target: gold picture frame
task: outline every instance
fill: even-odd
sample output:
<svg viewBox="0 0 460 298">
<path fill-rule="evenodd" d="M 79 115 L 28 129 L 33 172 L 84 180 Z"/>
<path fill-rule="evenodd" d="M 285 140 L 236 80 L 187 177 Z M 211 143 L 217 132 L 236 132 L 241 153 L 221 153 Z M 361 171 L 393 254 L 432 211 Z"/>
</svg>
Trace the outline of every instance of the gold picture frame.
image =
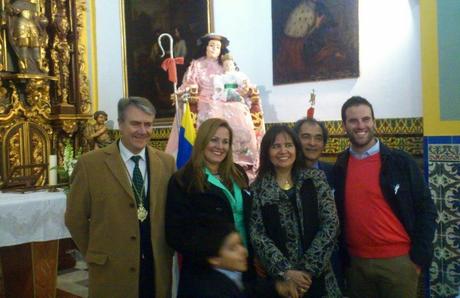
<svg viewBox="0 0 460 298">
<path fill-rule="evenodd" d="M 197 40 L 200 36 L 213 31 L 213 0 L 120 0 L 122 27 L 122 33 L 123 92 L 124 96 L 142 96 L 147 98 L 153 103 L 157 110 L 156 125 L 165 126 L 171 125 L 175 110 L 170 99 L 170 95 L 173 91 L 172 83 L 167 80 L 167 74 L 161 67 L 161 63 L 165 57 L 159 58 L 157 38 L 160 33 L 170 33 L 173 37 L 177 27 L 187 46 L 187 52 L 184 65 L 178 65 L 179 86 L 186 68 L 194 56 L 197 48 Z M 165 38 L 164 45 L 169 46 Z"/>
</svg>

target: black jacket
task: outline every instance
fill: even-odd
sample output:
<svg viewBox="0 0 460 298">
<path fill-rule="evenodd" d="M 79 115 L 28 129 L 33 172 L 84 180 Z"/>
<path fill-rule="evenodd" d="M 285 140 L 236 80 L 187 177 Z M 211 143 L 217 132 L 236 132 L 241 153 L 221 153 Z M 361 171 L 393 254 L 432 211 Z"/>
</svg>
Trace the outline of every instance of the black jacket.
<svg viewBox="0 0 460 298">
<path fill-rule="evenodd" d="M 237 286 L 236 283 L 222 273 L 210 268 L 200 270 L 194 270 L 190 272 L 185 268 L 180 274 L 185 276 L 182 280 L 181 290 L 179 292 L 178 298 L 259 298 L 263 297 L 265 298 L 280 297 L 276 294 L 276 290 L 273 282 L 262 280 L 253 279 L 249 280 L 243 280 L 244 289 L 240 290 Z"/>
<path fill-rule="evenodd" d="M 436 222 L 437 212 L 429 190 L 419 169 L 415 161 L 410 155 L 403 151 L 389 148 L 380 142 L 381 167 L 380 180 L 380 186 L 383 194 L 392 210 L 404 227 L 411 240 L 411 248 L 409 254 L 412 261 L 423 268 L 428 268 L 431 263 L 433 255 L 433 241 L 436 228 Z M 347 167 L 350 153 L 348 149 L 338 155 L 334 168 L 335 188 L 335 197 L 342 230 L 341 245 L 345 248 L 344 241 L 345 237 L 344 222 L 344 202 Z"/>
<path fill-rule="evenodd" d="M 327 162 L 319 161 L 318 162 L 318 169 L 322 170 L 326 174 L 327 180 L 328 183 L 332 190 L 333 188 L 334 190 L 334 181 L 333 168 L 333 164 Z"/>
<path fill-rule="evenodd" d="M 179 182 L 178 173 L 177 171 L 171 178 L 168 185 L 167 199 L 166 204 L 165 224 L 166 240 L 169 245 L 185 257 L 188 255 L 193 255 L 194 248 L 201 243 L 196 243 L 193 237 L 186 237 L 194 234 L 194 229 L 198 224 L 204 220 L 215 218 L 226 220 L 230 223 L 234 223 L 234 219 L 231 206 L 224 192 L 218 187 L 209 183 L 209 189 L 203 192 L 194 192 L 188 193 L 184 186 Z M 249 234 L 249 230 L 248 226 L 251 206 L 251 196 L 248 189 L 242 189 L 244 221 L 247 234 Z M 184 181 L 186 186 L 189 181 Z"/>
</svg>

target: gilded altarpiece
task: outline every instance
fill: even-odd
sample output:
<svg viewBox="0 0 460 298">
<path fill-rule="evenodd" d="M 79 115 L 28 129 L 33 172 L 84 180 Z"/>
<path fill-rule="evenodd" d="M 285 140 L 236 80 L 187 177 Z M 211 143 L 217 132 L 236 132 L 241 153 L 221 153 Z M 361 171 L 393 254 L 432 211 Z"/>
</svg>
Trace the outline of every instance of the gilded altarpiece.
<svg viewBox="0 0 460 298">
<path fill-rule="evenodd" d="M 0 189 L 11 178 L 18 178 L 31 175 L 40 170 L 39 165 L 48 165 L 49 154 L 57 154 L 61 163 L 65 139 L 70 139 L 75 147 L 79 147 L 82 136 L 82 130 L 86 120 L 90 119 L 92 114 L 88 80 L 87 37 L 86 32 L 87 2 L 82 0 L 0 0 L 0 145 L 1 166 L 0 171 Z M 35 181 L 35 185 L 43 185 L 47 183 L 47 171 Z M 14 170 L 15 166 L 30 166 L 24 169 Z"/>
</svg>

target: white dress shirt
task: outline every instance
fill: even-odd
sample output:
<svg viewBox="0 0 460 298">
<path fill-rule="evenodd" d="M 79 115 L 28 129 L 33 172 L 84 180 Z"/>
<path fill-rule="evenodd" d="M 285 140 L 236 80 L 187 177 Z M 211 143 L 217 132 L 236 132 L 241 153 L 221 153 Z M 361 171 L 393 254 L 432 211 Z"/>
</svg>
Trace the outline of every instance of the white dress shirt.
<svg viewBox="0 0 460 298">
<path fill-rule="evenodd" d="M 144 181 L 145 193 L 147 193 L 148 189 L 147 167 L 146 160 L 146 150 L 144 147 L 141 152 L 137 154 L 134 154 L 126 148 L 121 140 L 120 139 L 119 144 L 120 154 L 124 163 L 125 163 L 129 176 L 129 180 L 132 184 L 133 171 L 135 166 L 135 162 L 131 159 L 132 156 L 137 155 L 141 157 L 139 161 L 139 167 Z"/>
</svg>

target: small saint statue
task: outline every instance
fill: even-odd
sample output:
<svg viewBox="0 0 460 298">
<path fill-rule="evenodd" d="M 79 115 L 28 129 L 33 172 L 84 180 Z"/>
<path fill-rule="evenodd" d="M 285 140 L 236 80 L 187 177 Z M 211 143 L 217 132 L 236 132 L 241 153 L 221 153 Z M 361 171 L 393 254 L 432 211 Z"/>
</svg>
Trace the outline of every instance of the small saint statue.
<svg viewBox="0 0 460 298">
<path fill-rule="evenodd" d="M 46 17 L 37 15 L 37 11 L 36 4 L 23 0 L 17 0 L 7 7 L 8 15 L 8 35 L 10 43 L 17 57 L 19 72 L 24 73 L 43 73 L 45 68 L 43 64 L 41 52 L 47 41 L 48 37 L 46 31 L 46 26 L 48 25 L 48 21 Z"/>
<path fill-rule="evenodd" d="M 311 119 L 314 118 L 315 105 L 316 101 L 316 96 L 314 88 L 310 94 L 310 98 L 309 100 L 310 106 L 307 111 L 307 118 Z"/>
<path fill-rule="evenodd" d="M 93 123 L 88 122 L 84 132 L 85 139 L 86 139 L 91 150 L 104 147 L 112 143 L 113 139 L 109 132 L 109 128 L 107 127 L 106 123 L 108 119 L 108 115 L 103 111 L 96 111 L 93 117 L 94 119 Z"/>
</svg>

